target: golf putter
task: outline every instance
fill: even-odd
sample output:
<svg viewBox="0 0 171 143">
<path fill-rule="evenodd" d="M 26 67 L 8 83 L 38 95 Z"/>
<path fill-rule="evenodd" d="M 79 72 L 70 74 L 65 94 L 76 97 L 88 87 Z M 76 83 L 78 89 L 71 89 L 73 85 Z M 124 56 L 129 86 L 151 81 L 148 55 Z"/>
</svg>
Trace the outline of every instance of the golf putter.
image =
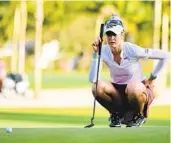
<svg viewBox="0 0 171 143">
<path fill-rule="evenodd" d="M 96 91 L 94 100 L 93 109 L 93 114 L 91 119 L 91 123 L 83 128 L 90 128 L 94 126 L 94 122 L 92 121 L 94 121 L 95 113 L 96 103 L 96 99 L 95 99 L 97 95 L 97 88 L 98 82 L 99 72 L 100 60 L 101 52 L 101 48 L 103 40 L 103 34 L 104 28 L 104 24 L 101 24 L 100 29 L 100 34 L 101 42 L 99 44 L 98 59 L 97 75 L 96 78 L 97 76 L 96 81 Z"/>
</svg>

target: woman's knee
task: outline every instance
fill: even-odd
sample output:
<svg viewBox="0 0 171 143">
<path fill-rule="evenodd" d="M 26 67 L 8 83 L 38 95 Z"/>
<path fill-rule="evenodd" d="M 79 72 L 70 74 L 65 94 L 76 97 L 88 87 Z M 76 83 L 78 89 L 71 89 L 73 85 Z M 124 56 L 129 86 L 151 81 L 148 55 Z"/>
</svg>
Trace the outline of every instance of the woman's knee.
<svg viewBox="0 0 171 143">
<path fill-rule="evenodd" d="M 102 81 L 98 81 L 97 89 L 97 93 L 99 97 L 100 96 L 103 95 L 104 91 L 105 83 Z M 95 97 L 96 91 L 96 83 L 94 83 L 92 87 L 92 92 Z M 97 95 L 96 94 L 96 96 L 97 96 Z"/>
<path fill-rule="evenodd" d="M 128 84 L 126 88 L 125 92 L 128 98 L 128 100 L 136 99 L 141 100 L 143 101 L 141 102 L 146 101 L 146 88 L 144 84 L 140 82 L 134 81 L 133 81 L 129 83 Z"/>
</svg>

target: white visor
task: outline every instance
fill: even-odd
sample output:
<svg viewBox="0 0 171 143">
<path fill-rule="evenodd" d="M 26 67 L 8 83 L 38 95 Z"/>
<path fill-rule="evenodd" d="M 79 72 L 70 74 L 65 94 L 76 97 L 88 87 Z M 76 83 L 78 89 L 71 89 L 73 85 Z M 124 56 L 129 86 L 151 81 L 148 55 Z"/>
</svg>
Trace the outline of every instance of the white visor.
<svg viewBox="0 0 171 143">
<path fill-rule="evenodd" d="M 110 31 L 116 34 L 117 35 L 121 33 L 124 29 L 122 26 L 118 25 L 115 25 L 109 28 L 105 28 L 107 27 L 105 25 L 104 34 L 107 34 L 105 33 Z"/>
</svg>

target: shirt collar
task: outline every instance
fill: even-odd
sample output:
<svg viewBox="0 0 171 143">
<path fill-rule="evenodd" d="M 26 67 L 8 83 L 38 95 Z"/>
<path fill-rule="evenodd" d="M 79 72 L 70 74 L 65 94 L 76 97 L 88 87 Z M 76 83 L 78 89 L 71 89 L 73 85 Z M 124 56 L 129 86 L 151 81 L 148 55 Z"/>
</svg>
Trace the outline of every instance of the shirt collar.
<svg viewBox="0 0 171 143">
<path fill-rule="evenodd" d="M 120 57 L 123 58 L 124 58 L 124 46 L 121 51 Z M 110 52 L 113 58 L 113 56 L 112 52 L 109 46 Z"/>
</svg>

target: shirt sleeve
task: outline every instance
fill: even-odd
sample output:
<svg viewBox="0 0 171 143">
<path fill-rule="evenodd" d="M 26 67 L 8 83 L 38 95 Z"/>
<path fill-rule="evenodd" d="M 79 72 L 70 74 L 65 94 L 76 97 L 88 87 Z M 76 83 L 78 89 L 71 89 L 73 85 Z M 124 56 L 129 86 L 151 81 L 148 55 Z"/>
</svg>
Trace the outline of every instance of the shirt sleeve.
<svg viewBox="0 0 171 143">
<path fill-rule="evenodd" d="M 89 74 L 89 81 L 93 83 L 95 83 L 97 79 L 97 74 L 98 66 L 98 62 L 99 58 L 98 60 L 99 57 L 97 53 L 96 55 L 94 55 L 92 56 L 92 60 L 90 69 Z M 105 49 L 103 45 L 102 47 L 100 59 L 99 65 L 99 69 L 98 76 L 100 80 L 100 73 L 102 69 L 103 65 L 103 59 L 104 49 Z"/>
<path fill-rule="evenodd" d="M 152 75 L 157 76 L 157 75 L 163 67 L 166 62 L 166 61 L 169 57 L 169 53 L 163 50 L 155 49 L 153 49 L 143 48 L 133 44 L 133 53 L 134 53 L 133 55 L 138 59 L 155 59 L 159 60 L 157 64 L 152 72 Z"/>
<path fill-rule="evenodd" d="M 98 58 L 94 59 L 92 59 L 92 61 L 89 73 L 89 81 L 93 83 L 95 83 L 97 79 L 97 75 L 98 65 Z M 98 77 L 100 78 L 100 73 L 102 69 L 102 64 L 103 66 L 102 60 L 100 60 L 99 67 Z"/>
</svg>

